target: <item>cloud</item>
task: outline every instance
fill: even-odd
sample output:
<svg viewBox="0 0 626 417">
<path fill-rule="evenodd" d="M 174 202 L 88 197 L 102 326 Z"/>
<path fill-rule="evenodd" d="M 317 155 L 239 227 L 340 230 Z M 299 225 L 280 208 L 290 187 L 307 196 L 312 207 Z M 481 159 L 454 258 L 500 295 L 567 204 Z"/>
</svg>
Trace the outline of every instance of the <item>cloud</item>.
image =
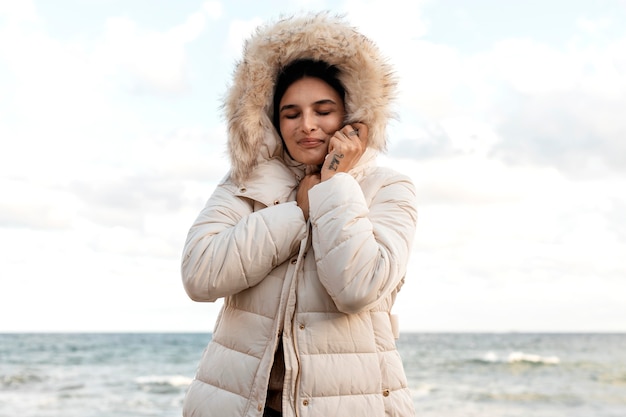
<svg viewBox="0 0 626 417">
<path fill-rule="evenodd" d="M 90 231 L 83 239 L 96 251 L 159 257 L 179 257 L 183 235 L 220 179 L 226 174 L 228 167 L 224 153 L 224 142 L 218 132 L 210 133 L 199 129 L 185 128 L 160 136 L 148 136 L 138 140 L 124 148 L 125 159 L 117 159 L 123 165 L 116 170 L 110 170 L 108 176 L 89 177 L 72 181 L 69 190 L 80 203 L 80 209 L 77 213 L 80 219 L 80 227 Z"/>
<path fill-rule="evenodd" d="M 186 62 L 185 45 L 196 37 L 205 25 L 201 15 L 193 15 L 185 23 L 176 27 L 165 33 L 149 31 L 138 28 L 135 22 L 126 17 L 108 18 L 102 43 L 95 57 L 96 61 L 116 75 L 129 91 L 140 94 L 146 93 L 172 95 L 184 93 L 188 88 L 186 69 Z"/>
<path fill-rule="evenodd" d="M 553 93 L 531 96 L 523 96 L 513 93 L 508 93 L 509 111 L 505 114 L 501 114 L 502 119 L 497 129 L 502 139 L 494 149 L 494 154 L 512 163 L 530 163 L 556 166 L 573 177 L 578 178 L 589 176 L 605 175 L 612 170 L 623 172 L 626 168 L 626 143 L 622 140 L 626 135 L 626 121 L 623 116 L 623 106 L 626 101 L 626 91 L 621 99 L 606 99 L 594 94 L 573 91 L 565 93 Z"/>
<path fill-rule="evenodd" d="M 579 30 L 572 39 L 556 46 L 530 38 L 500 39 L 481 50 L 458 43 L 436 43 L 419 2 L 400 5 L 382 1 L 350 2 L 345 9 L 348 19 L 378 43 L 400 72 L 400 122 L 392 125 L 389 152 L 380 162 L 412 176 L 417 190 L 419 219 L 409 277 L 396 306 L 403 316 L 402 329 L 467 330 L 473 322 L 479 330 L 567 330 L 624 328 L 617 318 L 624 309 L 620 296 L 624 291 L 626 232 L 622 136 L 625 128 L 620 112 L 624 100 L 626 63 L 624 38 L 616 37 L 615 21 L 579 19 Z M 222 76 L 206 77 L 206 68 L 231 68 L 230 58 L 238 57 L 244 40 L 262 20 L 254 18 L 225 19 L 229 11 L 216 2 L 205 2 L 181 21 L 165 23 L 166 30 L 153 30 L 146 22 L 112 16 L 93 38 L 59 39 L 51 36 L 32 2 L 0 3 L 1 16 L 14 16 L 0 27 L 1 88 L 0 135 L 5 151 L 0 154 L 0 187 L 6 197 L 0 204 L 1 272 L 14 278 L 10 291 L 0 291 L 2 312 L 23 317 L 15 329 L 208 329 L 207 306 L 188 302 L 179 280 L 179 263 L 186 232 L 227 168 L 226 129 L 205 103 L 223 83 Z M 43 306 L 52 313 L 42 320 L 27 315 L 33 305 Z M 229 39 L 209 36 L 217 20 Z M 120 316 L 102 313 L 114 299 Z M 199 55 L 197 46 L 219 53 Z M 202 82 L 189 78 L 202 70 Z M 219 305 L 210 305 L 208 313 L 215 313 Z M 77 319 L 75 310 L 86 312 Z"/>
<path fill-rule="evenodd" d="M 44 23 L 40 20 L 33 24 L 9 25 L 0 27 L 0 58 L 5 65 L 1 84 L 2 90 L 8 93 L 2 97 L 4 118 L 0 122 L 3 143 L 9 144 L 0 155 L 0 167 L 10 178 L 30 178 L 39 184 L 58 185 L 82 172 L 92 171 L 92 162 L 104 145 L 120 135 L 112 132 L 133 118 L 112 104 L 110 86 L 99 67 L 92 65 L 90 43 L 81 41 L 61 41 L 50 36 L 46 31 Z"/>
<path fill-rule="evenodd" d="M 259 26 L 265 23 L 265 21 L 258 17 L 249 20 L 233 19 L 229 25 L 227 39 L 224 46 L 227 58 L 226 63 L 230 59 L 237 59 L 241 58 L 242 50 L 245 40 L 249 38 Z"/>
<path fill-rule="evenodd" d="M 213 20 L 219 20 L 223 15 L 223 7 L 220 1 L 207 1 L 203 3 L 202 8 L 209 18 Z"/>
<path fill-rule="evenodd" d="M 531 42 L 511 41 L 501 42 L 493 52 L 492 63 L 503 63 L 493 75 L 504 84 L 499 97 L 495 98 L 492 109 L 497 131 L 501 140 L 494 149 L 494 154 L 513 163 L 553 164 L 574 177 L 605 175 L 611 171 L 623 171 L 626 149 L 622 139 L 626 134 L 626 122 L 622 116 L 626 95 L 626 68 L 623 51 L 626 47 L 626 37 L 603 43 L 587 46 L 582 40 L 571 44 L 569 50 L 561 51 Z"/>
<path fill-rule="evenodd" d="M 0 185 L 4 197 L 0 205 L 0 226 L 4 228 L 20 228 L 46 230 L 67 230 L 72 226 L 75 209 L 69 204 L 74 200 L 70 194 L 62 190 L 38 186 L 24 180 L 1 180 Z"/>
<path fill-rule="evenodd" d="M 0 16 L 5 16 L 10 23 L 27 22 L 33 22 L 38 20 L 38 15 L 33 0 L 24 0 L 19 2 L 9 1 L 0 1 Z"/>
<path fill-rule="evenodd" d="M 422 0 L 407 2 L 397 2 L 386 0 L 368 0 L 364 1 L 354 0 L 346 0 L 340 8 L 346 15 L 348 21 L 366 36 L 370 38 L 380 47 L 382 51 L 398 59 L 406 56 L 406 45 L 423 36 L 428 30 L 427 22 L 423 19 L 422 6 L 427 1 Z M 393 22 L 393 31 L 389 31 L 389 26 L 380 23 L 382 22 Z"/>
<path fill-rule="evenodd" d="M 455 47 L 418 39 L 404 40 L 404 52 L 394 52 L 401 78 L 400 105 L 402 109 L 400 125 L 394 132 L 396 136 L 390 148 L 390 156 L 409 155 L 418 160 L 453 156 L 457 154 L 480 153 L 490 158 L 499 158 L 508 163 L 556 167 L 574 178 L 597 177 L 612 172 L 623 172 L 626 149 L 623 139 L 626 134 L 626 121 L 622 115 L 626 96 L 626 37 L 606 38 L 597 34 L 611 25 L 605 21 L 591 28 L 589 21 L 563 46 L 555 46 L 529 38 L 502 39 L 486 50 L 463 54 Z"/>
<path fill-rule="evenodd" d="M 102 107 L 93 107 L 101 90 L 98 74 L 88 62 L 88 57 L 84 49 L 85 45 L 78 43 L 64 43 L 52 38 L 43 30 L 41 24 L 31 25 L 4 26 L 0 30 L 0 56 L 6 65 L 7 73 L 3 84 L 9 85 L 13 93 L 8 97 L 12 100 L 11 113 L 20 122 L 32 121 L 33 114 L 41 118 L 39 123 L 48 123 L 54 127 L 58 126 L 54 117 L 59 113 L 72 114 L 77 120 L 84 119 L 91 121 L 100 114 Z M 50 109 L 55 109 L 54 116 L 50 115 Z"/>
<path fill-rule="evenodd" d="M 131 149 L 133 157 L 142 159 L 143 170 L 165 178 L 186 181 L 194 181 L 219 180 L 227 172 L 229 165 L 226 142 L 226 126 L 222 124 L 216 124 L 210 129 L 199 127 L 180 127 L 164 134 L 147 136 L 140 140 L 136 141 Z"/>
<path fill-rule="evenodd" d="M 418 229 L 414 260 L 419 264 L 419 275 L 456 282 L 470 278 L 504 283 L 559 279 L 575 275 L 581 280 L 603 279 L 614 280 L 626 273 L 626 264 L 620 254 L 626 251 L 625 220 L 617 214 L 626 202 L 621 191 L 626 184 L 622 176 L 574 181 L 554 166 L 510 165 L 498 159 L 488 159 L 481 155 L 465 154 L 416 162 L 408 158 L 387 160 L 382 158 L 381 163 L 410 174 L 415 184 L 418 198 Z"/>
<path fill-rule="evenodd" d="M 95 65 L 103 69 L 105 73 L 115 77 L 127 90 L 136 94 L 150 94 L 168 96 L 175 96 L 189 92 L 189 68 L 187 48 L 205 32 L 209 20 L 214 21 L 220 19 L 222 15 L 221 2 L 208 1 L 197 11 L 189 15 L 184 22 L 174 26 L 164 32 L 152 30 L 139 26 L 133 19 L 121 16 L 108 18 L 105 24 L 104 32 L 95 48 L 92 59 Z"/>
<path fill-rule="evenodd" d="M 82 181 L 78 180 L 72 184 L 71 189 L 84 203 L 84 209 L 78 213 L 84 217 L 104 226 L 122 226 L 142 230 L 143 216 L 149 213 L 161 213 L 178 210 L 183 206 L 182 191 L 176 182 L 155 178 L 132 176 L 115 180 L 102 181 Z"/>
</svg>

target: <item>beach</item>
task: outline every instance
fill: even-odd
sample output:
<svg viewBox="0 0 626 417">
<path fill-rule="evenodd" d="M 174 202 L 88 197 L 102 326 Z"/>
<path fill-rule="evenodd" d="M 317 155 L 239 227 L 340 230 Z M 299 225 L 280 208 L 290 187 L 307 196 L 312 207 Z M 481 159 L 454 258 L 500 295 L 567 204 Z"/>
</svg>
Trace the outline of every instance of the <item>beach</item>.
<svg viewBox="0 0 626 417">
<path fill-rule="evenodd" d="M 513 417 L 522 416 L 545 417 L 625 417 L 626 410 L 626 334 L 489 333 L 403 333 L 398 341 L 418 417 Z M 185 390 L 192 379 L 201 354 L 211 335 L 207 333 L 0 333 L 0 417 L 129 417 L 144 416 L 167 417 L 180 416 Z"/>
</svg>

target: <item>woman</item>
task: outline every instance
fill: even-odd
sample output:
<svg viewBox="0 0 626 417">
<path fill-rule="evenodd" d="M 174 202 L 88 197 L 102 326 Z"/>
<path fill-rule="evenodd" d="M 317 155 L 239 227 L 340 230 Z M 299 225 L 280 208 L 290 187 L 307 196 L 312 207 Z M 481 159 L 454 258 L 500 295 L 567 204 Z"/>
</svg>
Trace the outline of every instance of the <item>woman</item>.
<svg viewBox="0 0 626 417">
<path fill-rule="evenodd" d="M 396 84 L 392 71 L 373 44 L 338 17 L 323 13 L 281 20 L 260 29 L 245 45 L 243 58 L 238 64 L 225 102 L 231 170 L 215 190 L 189 232 L 183 254 L 182 273 L 185 289 L 193 300 L 211 302 L 223 297 L 225 301 L 195 377 L 185 397 L 184 416 L 265 416 L 414 416 L 413 404 L 395 342 L 398 330 L 390 311 L 405 274 L 416 223 L 415 194 L 410 178 L 374 164 L 377 152 L 385 148 L 385 132 Z"/>
</svg>

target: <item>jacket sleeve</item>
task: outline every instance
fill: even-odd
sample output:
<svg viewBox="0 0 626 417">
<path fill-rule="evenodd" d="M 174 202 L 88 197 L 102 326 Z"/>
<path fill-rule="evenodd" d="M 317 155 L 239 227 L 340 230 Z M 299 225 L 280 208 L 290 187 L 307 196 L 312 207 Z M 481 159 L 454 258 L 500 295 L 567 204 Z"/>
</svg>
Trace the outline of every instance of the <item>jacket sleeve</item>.
<svg viewBox="0 0 626 417">
<path fill-rule="evenodd" d="M 310 215 L 313 226 L 313 242 L 319 278 L 340 311 L 351 314 L 366 310 L 391 293 L 404 277 L 416 228 L 417 216 L 415 189 L 409 178 L 398 174 L 382 185 L 369 205 L 358 182 L 349 174 L 337 174 L 330 179 L 315 186 L 309 191 Z"/>
<path fill-rule="evenodd" d="M 219 298 L 237 293 L 258 284 L 274 268 L 286 260 L 298 250 L 300 241 L 305 236 L 306 226 L 301 209 L 293 202 L 279 204 L 254 212 L 250 200 L 235 195 L 228 189 L 219 185 L 189 230 L 183 253 L 181 270 L 184 287 L 189 297 L 195 301 L 214 301 Z"/>
</svg>

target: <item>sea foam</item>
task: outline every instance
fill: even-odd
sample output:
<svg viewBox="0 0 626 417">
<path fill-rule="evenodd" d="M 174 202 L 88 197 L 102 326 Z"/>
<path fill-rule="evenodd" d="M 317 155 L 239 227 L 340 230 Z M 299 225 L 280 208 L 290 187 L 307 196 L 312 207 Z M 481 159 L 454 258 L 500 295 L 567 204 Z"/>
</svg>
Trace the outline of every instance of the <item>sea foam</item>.
<svg viewBox="0 0 626 417">
<path fill-rule="evenodd" d="M 518 363 L 523 362 L 527 363 L 538 364 L 555 365 L 560 363 L 560 359 L 555 356 L 542 356 L 534 354 L 529 354 L 522 352 L 513 352 L 508 355 L 507 363 Z"/>
<path fill-rule="evenodd" d="M 140 385 L 164 385 L 174 387 L 186 387 L 192 383 L 192 379 L 188 377 L 180 375 L 152 375 L 148 376 L 143 376 L 135 378 L 135 382 Z"/>
<path fill-rule="evenodd" d="M 500 357 L 492 351 L 490 351 L 483 356 L 480 361 L 488 363 L 507 363 L 511 364 L 518 363 L 525 363 L 541 365 L 556 365 L 560 363 L 560 359 L 556 356 L 544 356 L 516 351 L 510 353 L 505 357 Z"/>
</svg>

